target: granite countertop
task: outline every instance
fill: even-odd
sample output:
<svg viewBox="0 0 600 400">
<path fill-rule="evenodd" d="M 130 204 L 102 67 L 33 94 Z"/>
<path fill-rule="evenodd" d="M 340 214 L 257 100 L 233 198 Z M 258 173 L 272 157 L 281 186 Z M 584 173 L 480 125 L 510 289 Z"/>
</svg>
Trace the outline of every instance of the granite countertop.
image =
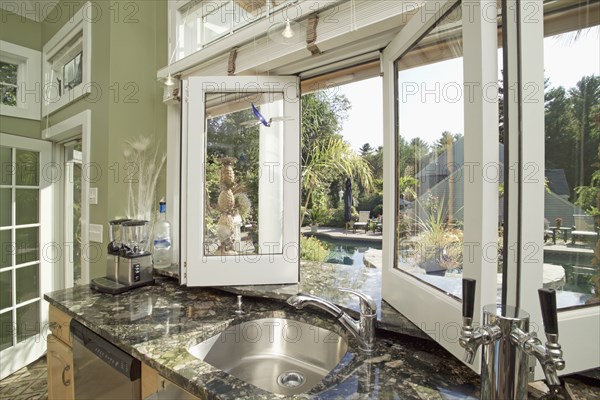
<svg viewBox="0 0 600 400">
<path fill-rule="evenodd" d="M 365 267 L 361 265 L 350 265 L 310 262 L 302 261 L 300 268 L 300 283 L 283 285 L 256 285 L 223 287 L 222 290 L 242 295 L 272 299 L 285 300 L 290 296 L 300 292 L 317 295 L 342 307 L 352 315 L 357 316 L 359 311 L 359 302 L 356 296 L 341 292 L 338 288 L 343 287 L 358 290 L 371 296 L 377 305 L 377 327 L 390 331 L 428 340 L 432 339 L 409 320 L 382 299 L 381 288 L 382 270 L 378 267 Z M 176 263 L 170 267 L 163 269 L 155 269 L 155 274 L 175 278 L 179 278 L 179 267 Z M 365 264 L 374 265 L 367 262 L 365 256 Z"/>
<path fill-rule="evenodd" d="M 49 293 L 44 296 L 49 303 L 65 312 L 89 328 L 158 371 L 162 375 L 198 397 L 210 399 L 232 399 L 241 398 L 268 399 L 281 397 L 244 382 L 193 357 L 187 352 L 187 348 L 224 330 L 227 326 L 246 321 L 269 317 L 285 318 L 306 322 L 346 335 L 334 318 L 312 310 L 297 311 L 283 302 L 271 299 L 244 297 L 244 315 L 235 315 L 236 296 L 218 289 L 181 287 L 173 279 L 159 277 L 153 286 L 142 287 L 116 296 L 94 292 L 87 285 Z M 413 399 L 479 399 L 479 377 L 434 342 L 409 336 L 377 331 L 376 351 L 369 356 L 359 352 L 357 344 L 353 337 L 348 337 L 348 352 L 337 367 L 320 383 L 306 394 L 290 397 L 300 399 L 388 399 L 392 398 Z"/>
</svg>

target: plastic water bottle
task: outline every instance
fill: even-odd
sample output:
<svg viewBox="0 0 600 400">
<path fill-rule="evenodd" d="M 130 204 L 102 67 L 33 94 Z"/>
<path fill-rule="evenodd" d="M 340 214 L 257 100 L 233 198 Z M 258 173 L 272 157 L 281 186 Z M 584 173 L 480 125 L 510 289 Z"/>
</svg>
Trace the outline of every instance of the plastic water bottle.
<svg viewBox="0 0 600 400">
<path fill-rule="evenodd" d="M 166 203 L 163 197 L 160 202 L 159 215 L 154 225 L 153 248 L 153 259 L 155 268 L 165 268 L 171 266 L 172 256 L 172 246 L 170 230 L 170 225 L 166 218 Z"/>
</svg>

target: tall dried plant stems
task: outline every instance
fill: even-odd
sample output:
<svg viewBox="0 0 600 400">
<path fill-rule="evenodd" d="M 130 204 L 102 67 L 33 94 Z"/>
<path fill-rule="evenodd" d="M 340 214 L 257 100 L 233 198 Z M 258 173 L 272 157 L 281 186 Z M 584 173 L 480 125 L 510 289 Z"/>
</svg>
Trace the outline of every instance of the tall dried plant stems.
<svg viewBox="0 0 600 400">
<path fill-rule="evenodd" d="M 155 199 L 155 192 L 158 178 L 166 160 L 166 154 L 159 155 L 158 146 L 151 146 L 150 138 L 140 136 L 132 141 L 125 141 L 123 149 L 123 154 L 126 161 L 125 169 L 128 173 L 128 199 L 127 214 L 128 218 L 142 219 L 152 221 Z"/>
</svg>

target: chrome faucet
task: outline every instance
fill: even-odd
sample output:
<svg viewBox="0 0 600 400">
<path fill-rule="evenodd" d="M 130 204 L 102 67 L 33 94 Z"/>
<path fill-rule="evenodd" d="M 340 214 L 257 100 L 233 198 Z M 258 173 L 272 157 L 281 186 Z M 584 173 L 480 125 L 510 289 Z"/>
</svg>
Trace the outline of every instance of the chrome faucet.
<svg viewBox="0 0 600 400">
<path fill-rule="evenodd" d="M 512 398 L 527 398 L 527 389 L 529 374 L 529 356 L 534 356 L 540 363 L 543 368 L 547 383 L 552 391 L 556 391 L 560 385 L 557 371 L 564 369 L 565 365 L 560 344 L 558 342 L 558 331 L 556 297 L 555 290 L 539 289 L 539 293 L 543 322 L 547 340 L 545 345 L 538 339 L 535 332 L 529 332 L 529 313 L 514 307 L 505 305 L 486 305 L 483 310 L 483 326 L 475 328 L 472 325 L 475 289 L 475 281 L 471 279 L 463 279 L 463 326 L 459 343 L 465 350 L 465 361 L 472 364 L 479 346 L 484 346 L 482 350 L 481 385 L 481 398 L 485 400 L 496 400 Z"/>
<path fill-rule="evenodd" d="M 374 350 L 374 342 L 375 322 L 377 310 L 377 306 L 374 300 L 370 296 L 354 290 L 341 288 L 340 291 L 350 293 L 358 296 L 360 303 L 360 317 L 358 321 L 349 316 L 336 305 L 322 298 L 312 295 L 299 293 L 288 298 L 286 303 L 298 309 L 301 309 L 308 305 L 312 306 L 325 311 L 335 316 L 346 329 L 358 340 L 360 349 L 368 354 Z"/>
</svg>

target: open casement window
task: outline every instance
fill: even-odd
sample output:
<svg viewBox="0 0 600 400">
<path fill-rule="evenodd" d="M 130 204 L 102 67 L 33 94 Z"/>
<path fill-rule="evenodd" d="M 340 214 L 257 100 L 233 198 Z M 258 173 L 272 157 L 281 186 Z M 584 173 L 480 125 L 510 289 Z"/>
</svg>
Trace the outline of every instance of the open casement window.
<svg viewBox="0 0 600 400">
<path fill-rule="evenodd" d="M 507 288 L 506 301 L 529 312 L 542 337 L 540 310 L 536 289 L 543 286 L 553 285 L 557 292 L 559 342 L 562 348 L 566 365 L 561 375 L 600 366 L 600 243 L 598 239 L 598 184 L 600 139 L 597 134 L 600 123 L 600 3 L 581 0 L 568 2 L 550 2 L 520 1 L 506 10 L 510 24 L 507 30 L 508 65 L 515 65 L 504 78 L 512 96 L 507 96 L 505 139 L 509 142 L 508 165 L 517 166 L 513 171 L 520 171 L 520 185 L 509 185 L 508 204 L 508 239 L 509 249 L 508 260 L 519 260 L 513 269 L 509 263 L 505 284 Z M 539 364 L 536 369 L 536 377 L 543 377 Z M 555 273 L 555 279 L 548 275 L 549 270 Z"/>
<path fill-rule="evenodd" d="M 598 124 L 598 63 L 600 4 L 591 1 L 561 2 L 518 1 L 502 3 L 501 11 L 496 1 L 429 1 L 384 51 L 385 147 L 395 149 L 385 153 L 385 202 L 390 229 L 384 231 L 383 298 L 461 360 L 464 352 L 458 343 L 461 324 L 461 277 L 476 279 L 475 324 L 480 324 L 483 305 L 501 303 L 522 309 L 530 315 L 530 328 L 544 338 L 537 290 L 543 287 L 557 289 L 559 335 L 566 366 L 561 375 L 598 367 L 600 351 L 600 314 L 598 310 L 598 222 L 593 219 L 598 213 L 598 152 L 600 141 L 594 130 Z M 543 379 L 542 367 L 530 360 L 531 379 Z M 502 96 L 498 96 L 498 80 L 502 81 Z M 503 60 L 498 62 L 501 41 Z M 434 142 L 426 133 L 434 130 Z M 502 247 L 502 259 L 496 257 Z"/>
<path fill-rule="evenodd" d="M 299 254 L 300 144 L 299 83 L 296 77 L 264 77 L 190 77 L 182 83 L 188 98 L 183 107 L 182 152 L 181 259 L 183 270 L 182 282 L 190 286 L 296 283 L 299 278 Z"/>
<path fill-rule="evenodd" d="M 480 323 L 482 305 L 497 302 L 498 180 L 485 179 L 482 169 L 485 165 L 498 165 L 498 103 L 484 98 L 483 89 L 487 83 L 497 92 L 498 70 L 498 37 L 496 20 L 485 19 L 480 7 L 496 7 L 495 1 L 469 2 L 437 1 L 426 2 L 384 51 L 384 147 L 391 150 L 385 152 L 384 189 L 386 216 L 383 247 L 384 251 L 382 295 L 385 300 L 458 358 L 463 359 L 464 349 L 460 348 L 462 276 L 477 280 L 475 324 Z M 494 244 L 494 251 L 486 250 L 486 244 Z M 471 368 L 479 371 L 479 359 Z"/>
</svg>

